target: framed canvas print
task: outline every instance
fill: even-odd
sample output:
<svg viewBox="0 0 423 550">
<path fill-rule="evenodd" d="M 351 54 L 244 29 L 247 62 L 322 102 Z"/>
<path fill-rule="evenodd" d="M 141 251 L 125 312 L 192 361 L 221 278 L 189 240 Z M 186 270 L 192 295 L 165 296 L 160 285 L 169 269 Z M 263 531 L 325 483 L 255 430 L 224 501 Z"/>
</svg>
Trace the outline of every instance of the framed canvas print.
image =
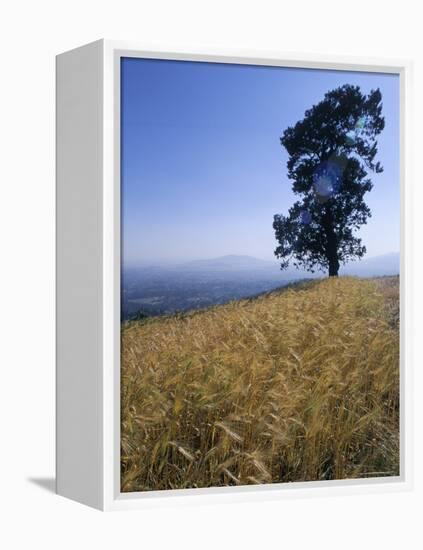
<svg viewBox="0 0 423 550">
<path fill-rule="evenodd" d="M 412 403 L 408 321 L 410 293 L 408 242 L 410 229 L 409 120 L 409 64 L 397 61 L 323 58 L 275 54 L 259 57 L 248 52 L 151 52 L 132 44 L 99 41 L 57 56 L 57 493 L 103 510 L 154 505 L 166 499 L 229 500 L 347 492 L 398 490 L 410 487 L 412 476 L 410 418 Z"/>
</svg>

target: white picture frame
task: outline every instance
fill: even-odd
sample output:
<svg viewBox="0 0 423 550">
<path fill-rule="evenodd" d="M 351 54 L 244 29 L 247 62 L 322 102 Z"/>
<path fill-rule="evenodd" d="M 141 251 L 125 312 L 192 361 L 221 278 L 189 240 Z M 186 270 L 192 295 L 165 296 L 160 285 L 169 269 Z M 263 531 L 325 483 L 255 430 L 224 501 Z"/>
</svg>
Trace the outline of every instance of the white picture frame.
<svg viewBox="0 0 423 550">
<path fill-rule="evenodd" d="M 412 192 L 410 155 L 411 123 L 411 63 L 403 60 L 369 59 L 270 52 L 198 50 L 171 52 L 165 48 L 151 51 L 134 43 L 100 40 L 57 56 L 56 118 L 57 122 L 57 368 L 57 437 L 56 441 L 57 493 L 103 511 L 156 506 L 165 503 L 190 504 L 269 499 L 369 493 L 409 490 L 413 482 L 413 378 L 411 348 L 412 267 L 411 252 L 412 226 Z M 400 475 L 395 477 L 334 481 L 323 481 L 236 487 L 121 493 L 120 486 L 120 116 L 120 57 L 133 57 L 213 62 L 394 73 L 400 76 L 401 102 L 400 110 L 401 144 L 401 262 L 400 285 L 401 306 L 400 411 Z"/>
</svg>

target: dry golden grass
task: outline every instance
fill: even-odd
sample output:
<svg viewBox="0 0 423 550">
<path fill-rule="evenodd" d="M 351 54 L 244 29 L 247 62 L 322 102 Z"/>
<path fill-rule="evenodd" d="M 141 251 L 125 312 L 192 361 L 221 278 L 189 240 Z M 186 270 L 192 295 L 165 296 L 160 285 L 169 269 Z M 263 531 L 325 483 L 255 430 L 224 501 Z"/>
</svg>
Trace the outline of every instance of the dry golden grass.
<svg viewBox="0 0 423 550">
<path fill-rule="evenodd" d="M 122 491 L 134 491 L 398 475 L 399 471 L 399 334 L 394 309 L 398 310 L 398 278 L 371 280 L 348 278 L 331 278 L 249 300 L 242 300 L 195 313 L 150 319 L 124 325 L 122 331 L 122 370 L 121 477 Z"/>
</svg>

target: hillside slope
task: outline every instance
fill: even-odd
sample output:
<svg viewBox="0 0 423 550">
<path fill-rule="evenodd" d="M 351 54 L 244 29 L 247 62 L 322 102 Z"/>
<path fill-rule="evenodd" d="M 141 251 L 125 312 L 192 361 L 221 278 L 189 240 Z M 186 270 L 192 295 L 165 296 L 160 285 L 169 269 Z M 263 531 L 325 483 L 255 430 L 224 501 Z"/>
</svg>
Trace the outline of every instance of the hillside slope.
<svg viewBox="0 0 423 550">
<path fill-rule="evenodd" d="M 297 481 L 399 475 L 399 373 L 398 278 L 371 280 L 340 278 L 310 283 L 250 300 L 242 300 L 195 313 L 151 319 L 124 325 L 122 331 L 122 491 L 129 491 Z"/>
</svg>

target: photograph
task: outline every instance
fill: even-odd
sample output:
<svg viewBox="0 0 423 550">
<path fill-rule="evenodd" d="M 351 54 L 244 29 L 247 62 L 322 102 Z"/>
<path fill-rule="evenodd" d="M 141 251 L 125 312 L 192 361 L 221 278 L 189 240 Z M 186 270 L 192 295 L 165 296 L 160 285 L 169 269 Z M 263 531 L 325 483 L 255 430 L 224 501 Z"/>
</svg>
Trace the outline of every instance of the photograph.
<svg viewBox="0 0 423 550">
<path fill-rule="evenodd" d="M 400 76 L 394 73 L 276 66 L 241 63 L 124 57 L 120 58 L 120 276 L 120 481 L 122 493 L 268 484 L 400 477 L 400 267 L 401 263 Z"/>
<path fill-rule="evenodd" d="M 362 0 L 343 6 L 337 0 L 282 2 L 278 0 L 85 1 L 19 0 L 2 4 L 3 75 L 1 124 L 2 148 L 2 337 L 2 492 L 0 550 L 135 550 L 274 550 L 423 550 L 421 515 L 423 499 L 423 399 L 422 350 L 419 345 L 423 324 L 423 231 L 421 170 L 423 69 L 422 24 L 418 2 L 379 3 Z"/>
</svg>

